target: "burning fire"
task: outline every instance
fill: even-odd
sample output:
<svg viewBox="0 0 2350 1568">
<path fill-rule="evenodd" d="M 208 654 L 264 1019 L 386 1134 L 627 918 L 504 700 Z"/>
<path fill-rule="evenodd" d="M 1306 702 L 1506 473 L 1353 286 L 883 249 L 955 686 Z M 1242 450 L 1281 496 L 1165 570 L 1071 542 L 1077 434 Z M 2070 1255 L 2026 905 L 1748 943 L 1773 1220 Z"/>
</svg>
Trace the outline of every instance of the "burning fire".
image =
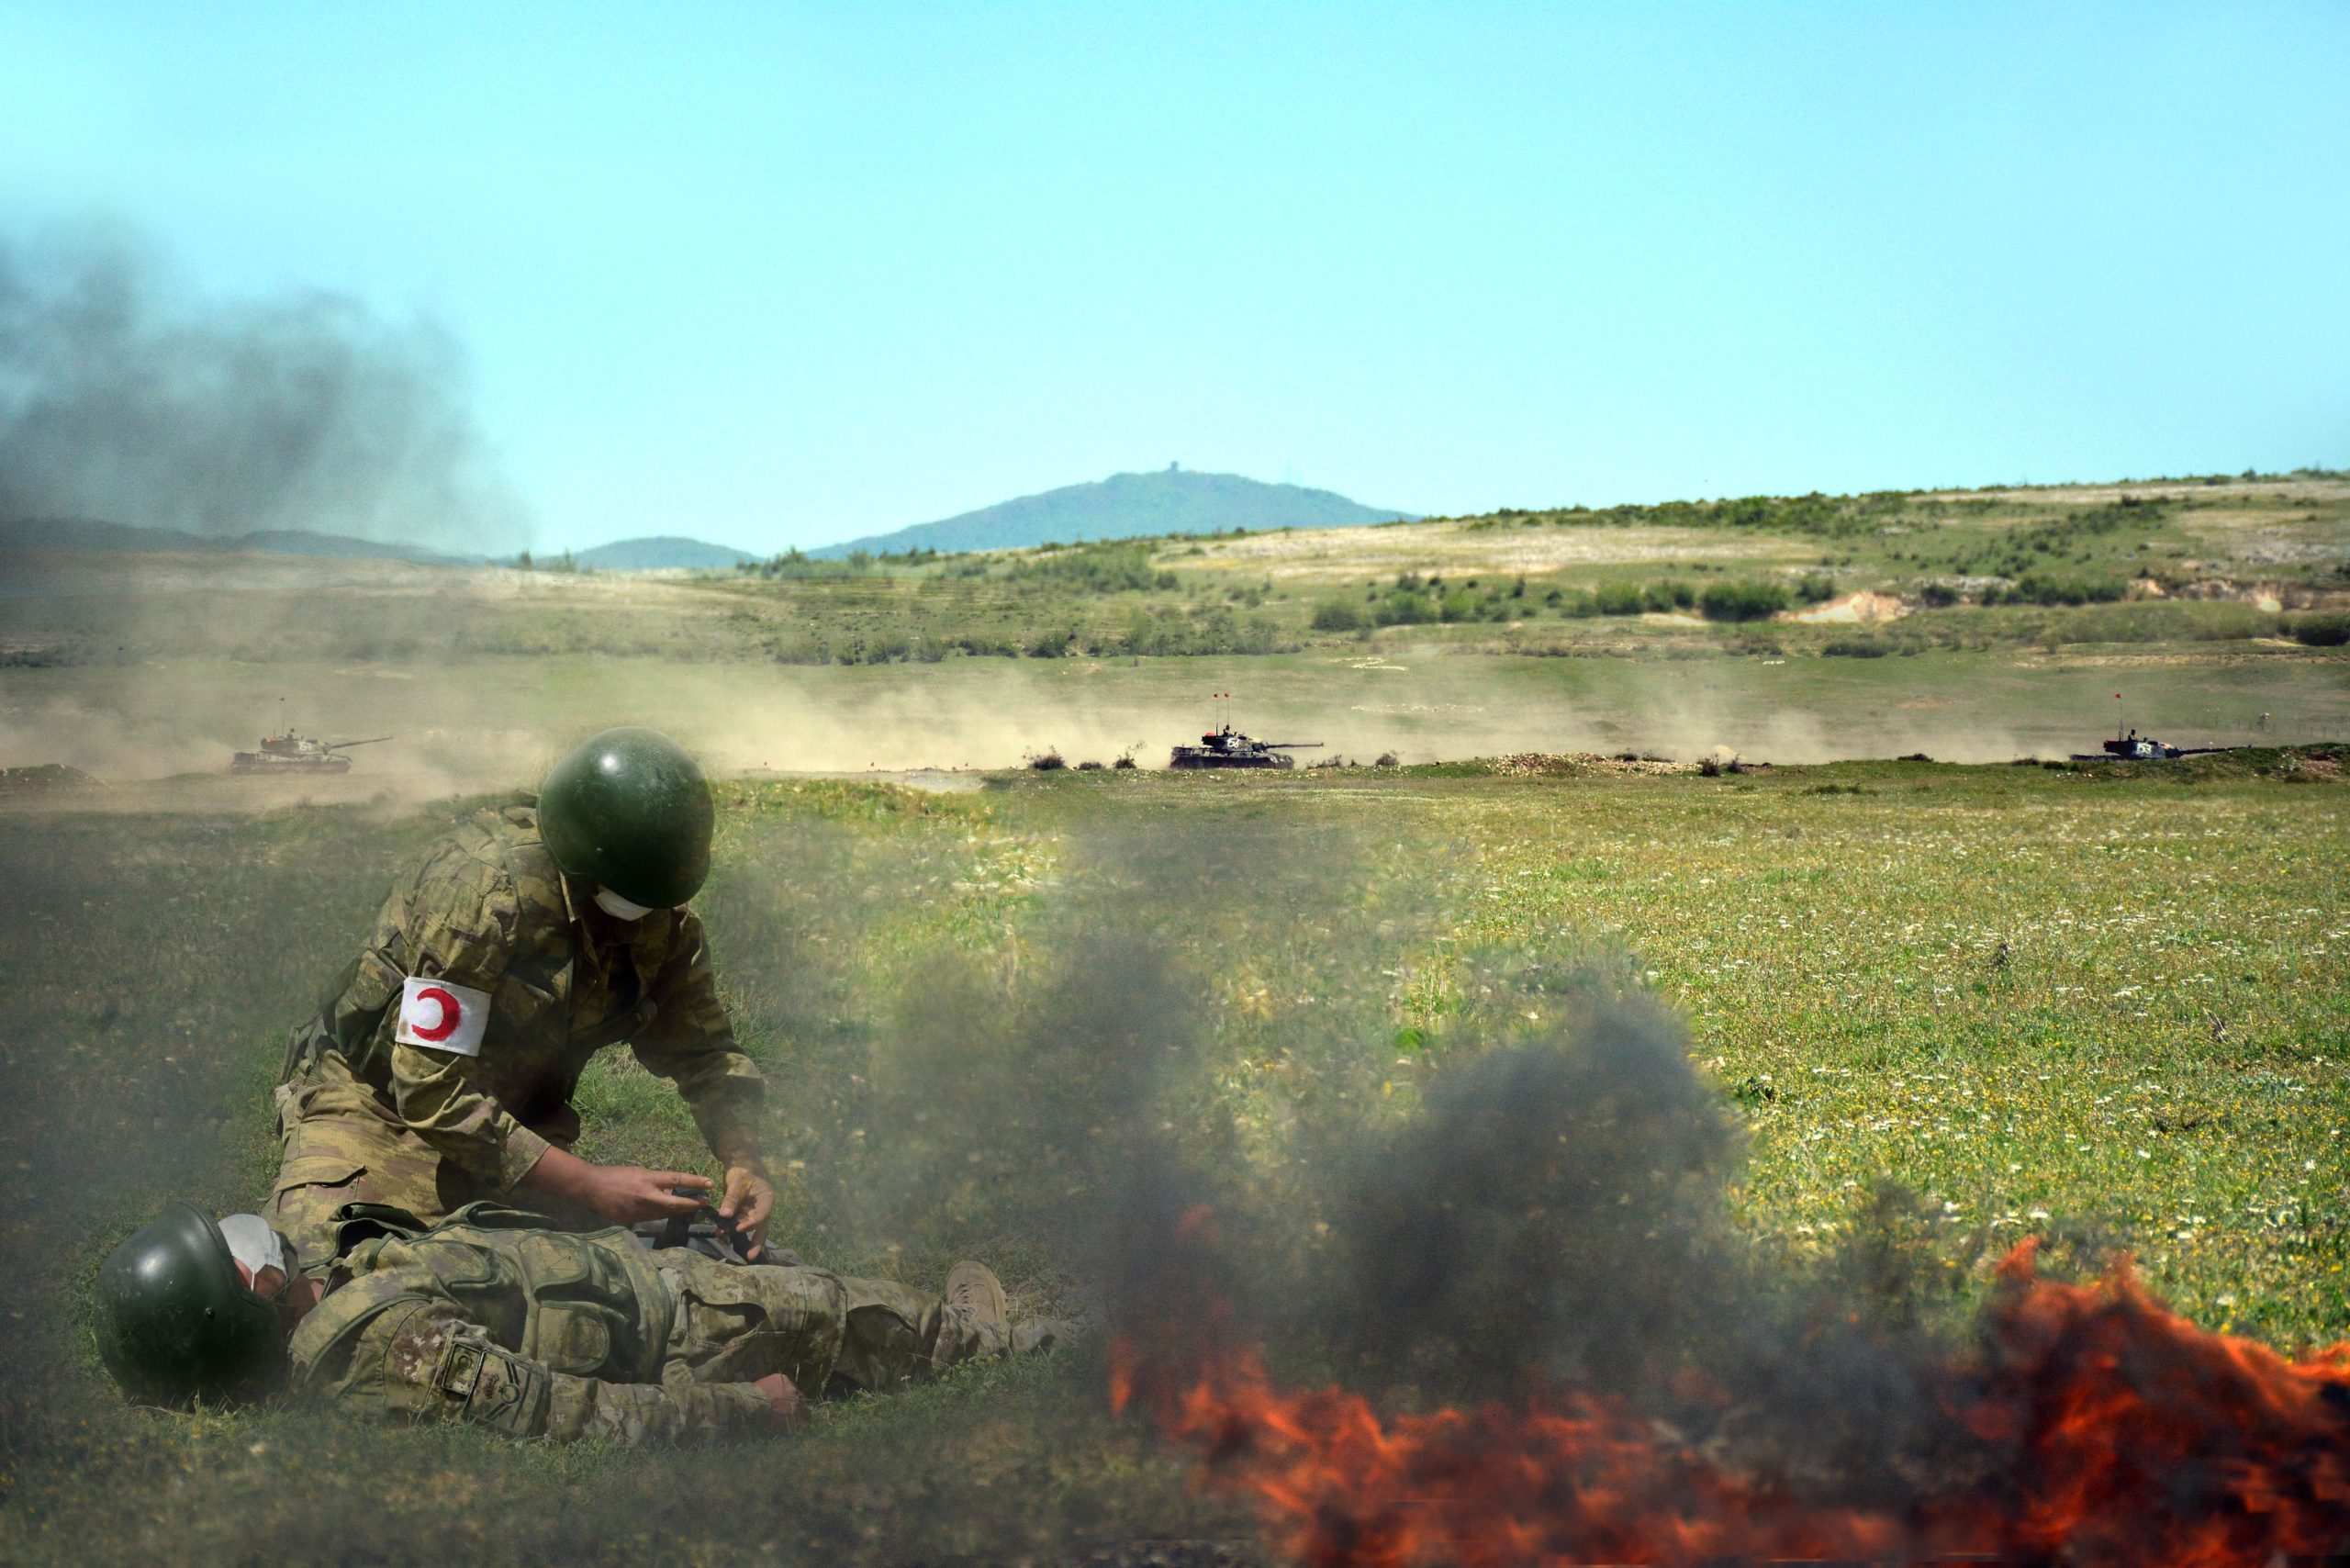
<svg viewBox="0 0 2350 1568">
<path fill-rule="evenodd" d="M 1275 1385 L 1251 1349 L 1150 1354 L 1127 1338 L 1117 1346 L 1112 1395 L 1118 1409 L 1138 1401 L 1170 1436 L 1203 1448 L 1206 1484 L 1255 1498 L 1274 1545 L 1312 1568 L 1496 1568 L 1596 1563 L 1684 1564 L 1781 1561 L 1919 1562 L 1960 1552 L 1967 1562 L 2069 1563 L 2110 1568 L 2266 1568 L 2283 1559 L 2350 1551 L 2350 1343 L 2298 1363 L 2248 1340 L 2205 1331 L 2168 1312 L 2122 1265 L 2094 1286 L 2037 1279 L 2029 1241 L 2008 1257 L 1978 1348 L 1941 1369 L 1939 1401 L 1949 1420 L 2000 1460 L 1986 1474 L 1920 1493 L 1899 1509 L 1830 1508 L 1730 1472 L 1617 1404 L 1582 1395 L 1382 1418 L 1362 1397 L 1337 1388 L 1296 1392 Z"/>
</svg>

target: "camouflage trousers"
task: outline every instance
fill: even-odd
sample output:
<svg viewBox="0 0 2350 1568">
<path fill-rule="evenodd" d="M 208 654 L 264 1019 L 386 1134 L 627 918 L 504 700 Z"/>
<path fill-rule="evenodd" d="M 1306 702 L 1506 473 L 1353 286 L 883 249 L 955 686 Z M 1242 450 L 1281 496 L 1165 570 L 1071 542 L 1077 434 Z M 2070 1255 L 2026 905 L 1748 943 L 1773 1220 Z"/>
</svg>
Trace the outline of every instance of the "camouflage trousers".
<svg viewBox="0 0 2350 1568">
<path fill-rule="evenodd" d="M 665 1382 L 744 1383 L 781 1371 L 807 1395 L 887 1391 L 966 1360 L 1006 1351 L 1009 1338 L 1003 1326 L 976 1322 L 965 1309 L 894 1282 L 850 1277 L 813 1268 L 726 1263 L 679 1248 L 653 1253 L 674 1301 Z"/>
<path fill-rule="evenodd" d="M 543 1215 L 552 1229 L 599 1229 L 610 1222 L 576 1204 L 519 1188 L 503 1193 L 489 1188 L 442 1157 L 423 1137 L 390 1118 L 363 1086 L 352 1081 L 299 1079 L 278 1090 L 279 1125 L 285 1153 L 263 1214 L 306 1260 L 319 1260 L 332 1251 L 332 1218 L 341 1204 L 357 1202 L 391 1204 L 431 1226 L 467 1204 L 489 1199 Z"/>
</svg>

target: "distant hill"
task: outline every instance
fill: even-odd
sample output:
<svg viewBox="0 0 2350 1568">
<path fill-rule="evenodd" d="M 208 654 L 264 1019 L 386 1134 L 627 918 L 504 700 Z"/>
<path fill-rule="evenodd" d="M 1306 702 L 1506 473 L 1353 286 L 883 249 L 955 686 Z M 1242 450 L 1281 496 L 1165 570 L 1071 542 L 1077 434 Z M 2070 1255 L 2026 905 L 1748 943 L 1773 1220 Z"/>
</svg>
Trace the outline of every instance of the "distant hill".
<svg viewBox="0 0 2350 1568">
<path fill-rule="evenodd" d="M 632 571 L 677 568 L 730 569 L 740 562 L 755 558 L 751 553 L 681 536 L 659 536 L 626 539 L 576 553 L 573 558 L 580 567 L 611 571 Z"/>
<path fill-rule="evenodd" d="M 48 551 L 255 553 L 329 557 L 393 559 L 429 565 L 481 565 L 487 558 L 477 555 L 454 555 L 417 546 L 293 531 L 263 531 L 230 536 L 203 536 L 165 529 L 90 521 L 88 520 L 0 520 L 0 550 L 43 550 Z"/>
<path fill-rule="evenodd" d="M 1408 519 L 1416 514 L 1365 506 L 1332 492 L 1255 480 L 1239 476 L 1170 469 L 1144 474 L 1126 473 L 1011 500 L 951 518 L 809 551 L 812 556 L 836 558 L 860 549 L 878 554 L 923 548 L 947 553 L 1167 534 L 1360 526 Z"/>
</svg>

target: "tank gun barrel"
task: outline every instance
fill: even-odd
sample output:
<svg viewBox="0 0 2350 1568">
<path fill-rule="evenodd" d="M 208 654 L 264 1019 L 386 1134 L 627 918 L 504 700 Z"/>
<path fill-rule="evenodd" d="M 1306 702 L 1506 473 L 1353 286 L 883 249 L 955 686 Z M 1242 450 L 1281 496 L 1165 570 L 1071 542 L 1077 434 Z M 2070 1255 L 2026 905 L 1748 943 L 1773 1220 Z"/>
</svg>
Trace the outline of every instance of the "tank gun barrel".
<svg viewBox="0 0 2350 1568">
<path fill-rule="evenodd" d="M 1266 749 L 1310 749 L 1322 747 L 1326 743 L 1259 743 Z"/>
<path fill-rule="evenodd" d="M 337 750 L 358 745 L 386 742 L 397 737 L 387 735 L 365 739 L 345 740 L 328 743 L 326 750 Z"/>
</svg>

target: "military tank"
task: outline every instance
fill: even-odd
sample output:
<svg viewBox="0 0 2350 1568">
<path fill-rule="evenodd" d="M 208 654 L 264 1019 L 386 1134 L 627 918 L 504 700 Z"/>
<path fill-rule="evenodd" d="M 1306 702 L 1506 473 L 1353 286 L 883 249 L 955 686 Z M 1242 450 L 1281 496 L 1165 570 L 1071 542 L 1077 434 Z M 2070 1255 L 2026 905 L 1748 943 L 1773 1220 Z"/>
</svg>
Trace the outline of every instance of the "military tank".
<svg viewBox="0 0 2350 1568">
<path fill-rule="evenodd" d="M 1172 748 L 1169 767 L 1175 769 L 1242 768 L 1294 768 L 1296 759 L 1284 754 L 1292 750 L 1319 748 L 1324 743 L 1264 743 L 1239 733 L 1228 722 L 1203 735 L 1198 745 L 1178 745 Z"/>
<path fill-rule="evenodd" d="M 2150 736 L 2142 736 L 2133 727 L 2123 735 L 2103 741 L 2101 752 L 2094 754 L 2072 754 L 2071 760 L 2098 762 L 2120 760 L 2132 761 L 2166 760 L 2190 756 L 2213 754 L 2238 748 L 2218 746 L 2181 747 L 2159 741 Z"/>
<path fill-rule="evenodd" d="M 289 730 L 282 735 L 262 737 L 257 750 L 234 752 L 229 772 L 236 775 L 338 775 L 349 772 L 352 759 L 342 754 L 346 748 L 387 741 L 391 736 L 327 743 Z"/>
</svg>

